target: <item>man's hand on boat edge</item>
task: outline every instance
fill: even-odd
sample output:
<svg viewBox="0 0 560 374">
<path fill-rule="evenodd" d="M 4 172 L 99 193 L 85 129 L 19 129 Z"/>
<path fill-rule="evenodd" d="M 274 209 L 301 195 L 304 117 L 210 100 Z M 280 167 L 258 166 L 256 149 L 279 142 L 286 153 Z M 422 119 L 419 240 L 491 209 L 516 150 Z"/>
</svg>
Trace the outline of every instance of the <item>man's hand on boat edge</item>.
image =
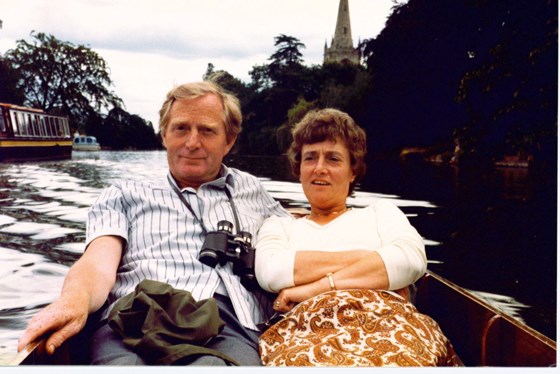
<svg viewBox="0 0 560 374">
<path fill-rule="evenodd" d="M 86 323 L 88 316 L 88 309 L 83 307 L 84 303 L 73 298 L 61 297 L 37 313 L 29 322 L 25 331 L 18 341 L 18 352 L 24 350 L 28 345 L 46 337 L 45 349 L 48 354 L 52 354 L 67 340 L 75 335 L 82 330 Z"/>
</svg>

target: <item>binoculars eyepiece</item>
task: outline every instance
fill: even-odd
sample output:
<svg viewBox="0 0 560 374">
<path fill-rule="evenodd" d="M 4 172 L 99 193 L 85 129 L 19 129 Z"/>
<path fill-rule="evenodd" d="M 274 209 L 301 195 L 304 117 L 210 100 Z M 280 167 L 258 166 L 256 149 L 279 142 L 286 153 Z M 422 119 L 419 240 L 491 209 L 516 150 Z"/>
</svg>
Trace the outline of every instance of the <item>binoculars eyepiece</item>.
<svg viewBox="0 0 560 374">
<path fill-rule="evenodd" d="M 249 232 L 241 231 L 234 235 L 232 234 L 233 228 L 233 224 L 226 220 L 218 221 L 217 230 L 208 232 L 206 236 L 199 256 L 199 260 L 206 265 L 214 267 L 218 264 L 224 266 L 229 260 L 233 265 L 233 272 L 240 277 L 242 285 L 251 291 L 259 287 L 254 271 L 255 257 L 255 250 L 252 246 L 252 236 Z"/>
</svg>

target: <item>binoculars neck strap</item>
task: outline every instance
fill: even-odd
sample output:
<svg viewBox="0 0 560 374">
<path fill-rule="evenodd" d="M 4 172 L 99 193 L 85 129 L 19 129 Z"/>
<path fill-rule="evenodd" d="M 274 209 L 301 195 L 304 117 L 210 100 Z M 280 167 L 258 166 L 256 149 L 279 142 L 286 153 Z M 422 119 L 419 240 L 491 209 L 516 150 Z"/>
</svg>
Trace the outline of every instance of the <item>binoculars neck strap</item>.
<svg viewBox="0 0 560 374">
<path fill-rule="evenodd" d="M 227 184 L 224 186 L 224 190 L 227 196 L 230 203 L 230 204 L 234 218 L 235 223 L 236 231 L 238 234 L 241 230 L 241 228 L 238 216 L 236 207 L 235 206 L 233 198 Z"/>
<path fill-rule="evenodd" d="M 202 219 L 197 216 L 189 202 L 185 198 L 182 193 L 176 185 L 171 179 L 170 175 L 167 175 L 168 182 L 174 191 L 182 202 L 187 208 L 191 213 L 195 219 L 199 222 L 205 235 L 208 231 L 205 226 Z M 235 222 L 235 225 L 237 232 L 240 232 L 241 230 L 240 224 L 237 212 L 231 193 L 228 188 L 227 183 L 224 187 L 224 191 L 226 194 L 230 203 Z"/>
</svg>

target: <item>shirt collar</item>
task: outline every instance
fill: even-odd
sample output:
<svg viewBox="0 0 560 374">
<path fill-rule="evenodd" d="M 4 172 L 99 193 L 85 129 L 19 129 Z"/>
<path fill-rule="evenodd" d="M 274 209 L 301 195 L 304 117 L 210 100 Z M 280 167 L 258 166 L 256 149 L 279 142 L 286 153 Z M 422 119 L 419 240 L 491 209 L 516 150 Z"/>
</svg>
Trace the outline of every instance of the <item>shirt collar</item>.
<svg viewBox="0 0 560 374">
<path fill-rule="evenodd" d="M 234 186 L 234 178 L 230 168 L 223 164 L 222 164 L 219 171 L 218 176 L 215 180 L 203 184 L 199 187 L 207 186 L 211 186 L 213 188 L 225 189 L 226 185 L 229 185 L 232 189 Z M 171 174 L 171 172 L 169 169 L 168 174 L 173 184 L 178 187 L 177 183 Z M 187 191 L 194 192 L 194 188 L 189 187 L 181 189 L 182 192 Z M 164 184 L 168 184 L 167 180 Z"/>
<path fill-rule="evenodd" d="M 233 188 L 234 180 L 231 170 L 226 165 L 222 164 L 217 178 L 214 180 L 203 184 L 201 187 L 206 186 L 211 186 L 216 188 L 223 189 L 228 185 Z"/>
</svg>

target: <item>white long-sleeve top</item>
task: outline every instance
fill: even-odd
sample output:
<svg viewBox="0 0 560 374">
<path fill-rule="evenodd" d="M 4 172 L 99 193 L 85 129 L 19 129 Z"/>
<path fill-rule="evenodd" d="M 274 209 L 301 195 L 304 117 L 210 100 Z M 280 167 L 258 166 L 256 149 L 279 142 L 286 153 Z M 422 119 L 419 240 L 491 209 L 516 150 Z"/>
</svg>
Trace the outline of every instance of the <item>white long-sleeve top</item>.
<svg viewBox="0 0 560 374">
<path fill-rule="evenodd" d="M 265 220 L 257 235 L 255 268 L 256 276 L 261 287 L 270 292 L 278 292 L 284 288 L 294 286 L 294 269 L 296 251 L 322 251 L 369 250 L 378 252 L 384 263 L 389 277 L 389 290 L 396 290 L 409 285 L 417 280 L 427 271 L 427 260 L 423 240 L 415 228 L 411 225 L 403 212 L 390 201 L 379 199 L 366 208 L 354 208 L 325 225 L 320 225 L 304 217 L 297 219 L 289 217 L 271 217 Z"/>
</svg>

